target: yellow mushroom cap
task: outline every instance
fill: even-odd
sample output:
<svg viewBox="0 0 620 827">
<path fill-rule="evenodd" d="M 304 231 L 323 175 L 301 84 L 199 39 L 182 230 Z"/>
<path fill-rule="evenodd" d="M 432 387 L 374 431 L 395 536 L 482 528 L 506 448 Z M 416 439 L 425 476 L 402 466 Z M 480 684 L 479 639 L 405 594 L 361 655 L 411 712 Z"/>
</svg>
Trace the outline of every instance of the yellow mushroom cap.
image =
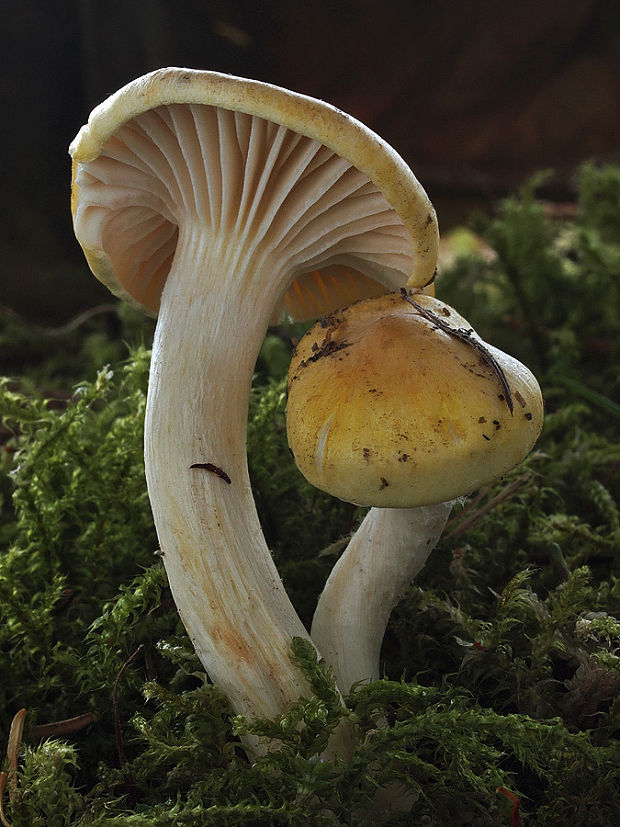
<svg viewBox="0 0 620 827">
<path fill-rule="evenodd" d="M 411 296 L 399 292 L 360 301 L 316 323 L 300 341 L 290 366 L 288 383 L 287 426 L 289 444 L 300 471 L 313 485 L 341 499 L 361 505 L 388 507 L 412 507 L 452 500 L 498 478 L 521 461 L 530 451 L 541 431 L 544 404 L 536 378 L 524 365 L 501 351 L 483 343 L 463 317 L 436 298 L 418 294 Z"/>
</svg>

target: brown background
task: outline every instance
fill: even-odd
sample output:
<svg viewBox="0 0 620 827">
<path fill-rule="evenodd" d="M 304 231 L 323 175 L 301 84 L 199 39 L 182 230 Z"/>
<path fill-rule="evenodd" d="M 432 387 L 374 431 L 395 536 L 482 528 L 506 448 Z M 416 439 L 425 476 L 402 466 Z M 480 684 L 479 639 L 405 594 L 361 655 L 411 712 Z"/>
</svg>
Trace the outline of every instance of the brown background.
<svg viewBox="0 0 620 827">
<path fill-rule="evenodd" d="M 60 321 L 108 296 L 90 277 L 72 234 L 69 212 L 69 161 L 66 148 L 94 105 L 129 80 L 155 67 L 174 65 L 216 69 L 274 82 L 328 100 L 365 121 L 396 147 L 414 169 L 435 202 L 444 228 L 461 219 L 472 204 L 487 204 L 542 166 L 557 170 L 548 194 L 560 198 L 570 198 L 570 177 L 579 161 L 592 157 L 620 162 L 620 3 L 616 0 L 552 0 L 501 2 L 487 0 L 371 1 L 253 0 L 0 0 L 3 69 L 0 81 L 2 116 L 0 135 L 3 168 L 0 196 L 0 301 L 35 320 Z"/>
</svg>

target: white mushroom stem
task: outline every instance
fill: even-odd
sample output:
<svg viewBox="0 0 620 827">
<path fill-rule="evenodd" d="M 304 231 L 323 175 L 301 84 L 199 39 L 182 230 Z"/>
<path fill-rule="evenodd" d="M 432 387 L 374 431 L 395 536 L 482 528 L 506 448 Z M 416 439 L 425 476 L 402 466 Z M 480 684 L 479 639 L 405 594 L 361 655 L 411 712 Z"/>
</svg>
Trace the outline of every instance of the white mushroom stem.
<svg viewBox="0 0 620 827">
<path fill-rule="evenodd" d="M 371 508 L 332 571 L 319 600 L 313 621 L 311 634 L 313 641 L 334 671 L 338 685 L 346 692 L 356 683 L 380 679 L 380 649 L 390 614 L 422 567 L 439 540 L 452 506 L 452 502 L 413 508 Z"/>
<path fill-rule="evenodd" d="M 276 297 L 262 295 L 260 302 L 250 289 L 251 271 L 246 278 L 222 278 L 221 268 L 242 266 L 233 253 L 206 236 L 197 223 L 182 228 L 172 268 L 164 289 L 153 348 L 145 429 L 145 460 L 149 497 L 171 587 L 179 611 L 197 652 L 212 679 L 228 697 L 234 711 L 254 718 L 280 715 L 291 701 L 309 693 L 305 680 L 291 662 L 291 638 L 308 635 L 288 599 L 264 539 L 253 500 L 247 469 L 245 436 L 249 393 L 254 365 Z M 218 278 L 209 278 L 209 272 L 218 272 Z M 197 271 L 207 276 L 196 278 Z"/>
</svg>

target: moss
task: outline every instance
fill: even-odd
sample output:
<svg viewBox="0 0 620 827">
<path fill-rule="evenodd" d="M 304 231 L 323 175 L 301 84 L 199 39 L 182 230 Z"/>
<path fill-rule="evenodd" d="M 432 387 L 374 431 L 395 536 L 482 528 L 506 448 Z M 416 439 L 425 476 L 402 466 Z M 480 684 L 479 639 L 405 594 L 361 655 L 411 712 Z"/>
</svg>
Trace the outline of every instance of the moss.
<svg viewBox="0 0 620 827">
<path fill-rule="evenodd" d="M 439 282 L 438 293 L 467 316 L 483 336 L 537 369 L 548 410 L 543 434 L 531 457 L 496 484 L 462 501 L 455 509 L 440 545 L 391 618 L 382 653 L 383 680 L 357 689 L 341 705 L 329 672 L 299 640 L 290 655 L 306 673 L 314 692 L 276 721 L 247 721 L 231 716 L 225 698 L 208 681 L 179 620 L 158 553 L 144 481 L 142 431 L 149 353 L 138 345 L 143 332 L 134 325 L 130 357 L 121 361 L 119 345 L 101 328 L 76 331 L 71 349 L 33 340 L 20 377 L 0 384 L 0 743 L 7 744 L 12 717 L 22 706 L 28 709 L 16 783 L 12 774 L 3 799 L 5 816 L 15 825 L 362 825 L 367 824 L 508 825 L 517 795 L 523 824 L 614 825 L 620 812 L 618 731 L 620 727 L 620 443 L 618 429 L 620 171 L 588 165 L 577 175 L 578 208 L 574 219 L 556 218 L 536 196 L 537 178 L 501 204 L 496 215 L 473 222 L 496 253 L 461 257 Z M 315 491 L 298 476 L 285 442 L 283 368 L 298 328 L 285 324 L 272 333 L 259 362 L 248 427 L 250 469 L 262 524 L 292 599 L 306 623 L 334 560 L 362 512 Z M 344 719 L 353 732 L 353 754 L 346 763 L 317 760 L 329 734 Z M 252 764 L 242 747 L 247 734 L 269 739 L 273 749 Z M 400 797 L 408 802 L 407 814 L 380 804 Z M 94 369 L 104 358 L 113 360 L 111 368 Z"/>
</svg>

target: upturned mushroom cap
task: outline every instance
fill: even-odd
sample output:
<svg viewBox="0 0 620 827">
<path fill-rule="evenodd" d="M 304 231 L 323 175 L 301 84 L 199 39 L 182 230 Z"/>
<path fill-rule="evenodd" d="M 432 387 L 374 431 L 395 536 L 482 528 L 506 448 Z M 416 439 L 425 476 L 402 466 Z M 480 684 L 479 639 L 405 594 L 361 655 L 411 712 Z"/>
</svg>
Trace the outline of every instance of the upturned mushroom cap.
<svg viewBox="0 0 620 827">
<path fill-rule="evenodd" d="M 312 318 L 362 297 L 380 294 L 407 281 L 419 288 L 432 278 L 437 258 L 438 234 L 435 212 L 419 182 L 397 153 L 367 127 L 329 104 L 269 84 L 206 71 L 172 68 L 157 70 L 128 84 L 96 108 L 69 148 L 73 159 L 72 209 L 75 232 L 94 274 L 119 296 L 156 315 L 161 294 L 176 251 L 180 226 L 197 221 L 238 268 L 251 260 L 278 274 L 284 268 L 285 285 L 272 317 L 284 308 L 295 318 Z"/>
<path fill-rule="evenodd" d="M 287 425 L 289 443 L 299 469 L 312 484 L 339 498 L 362 505 L 411 507 L 449 501 L 497 478 L 521 461 L 533 447 L 542 426 L 543 406 L 540 390 L 532 373 L 517 360 L 484 343 L 456 311 L 435 298 L 422 295 L 406 296 L 397 293 L 360 301 L 329 316 L 313 326 L 300 341 L 290 366 L 288 384 Z"/>
</svg>

